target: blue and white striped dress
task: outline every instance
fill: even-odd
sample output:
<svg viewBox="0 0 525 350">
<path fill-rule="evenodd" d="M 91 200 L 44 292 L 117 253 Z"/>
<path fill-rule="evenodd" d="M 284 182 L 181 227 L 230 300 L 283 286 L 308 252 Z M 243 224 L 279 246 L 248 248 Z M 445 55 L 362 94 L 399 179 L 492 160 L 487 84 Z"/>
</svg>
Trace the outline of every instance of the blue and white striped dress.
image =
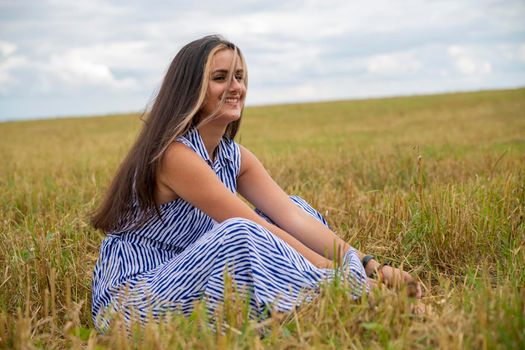
<svg viewBox="0 0 525 350">
<path fill-rule="evenodd" d="M 151 317 L 157 319 L 173 311 L 189 314 L 197 300 L 204 298 L 211 313 L 223 301 L 226 268 L 239 293 L 249 293 L 252 316 L 259 316 L 269 309 L 286 312 L 308 299 L 309 292 L 317 291 L 320 281 L 335 277 L 334 270 L 317 268 L 286 243 L 258 224 L 243 218 L 234 218 L 218 223 L 182 198 L 160 205 L 162 220 L 155 216 L 139 229 L 130 229 L 108 233 L 101 246 L 93 277 L 92 314 L 95 325 L 99 331 L 105 331 L 113 313 L 118 312 L 126 319 L 142 322 Z M 228 189 L 235 193 L 241 160 L 239 146 L 232 140 L 224 138 L 219 143 L 215 161 L 211 162 L 197 129 L 193 129 L 176 140 L 187 145 L 207 162 Z M 350 249 L 343 257 L 343 266 L 347 272 L 346 276 L 354 287 L 350 293 L 357 299 L 367 287 L 364 269 L 354 250 Z M 292 201 L 327 226 L 325 219 L 301 198 L 292 196 Z"/>
</svg>

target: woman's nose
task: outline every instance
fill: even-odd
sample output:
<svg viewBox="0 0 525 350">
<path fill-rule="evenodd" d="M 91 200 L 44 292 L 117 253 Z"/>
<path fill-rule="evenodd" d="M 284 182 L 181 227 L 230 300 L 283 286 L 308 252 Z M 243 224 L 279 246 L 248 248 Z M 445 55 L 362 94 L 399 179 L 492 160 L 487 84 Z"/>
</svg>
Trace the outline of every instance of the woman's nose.
<svg viewBox="0 0 525 350">
<path fill-rule="evenodd" d="M 230 90 L 240 90 L 241 88 L 241 82 L 234 76 L 233 75 L 232 81 L 230 85 Z"/>
</svg>

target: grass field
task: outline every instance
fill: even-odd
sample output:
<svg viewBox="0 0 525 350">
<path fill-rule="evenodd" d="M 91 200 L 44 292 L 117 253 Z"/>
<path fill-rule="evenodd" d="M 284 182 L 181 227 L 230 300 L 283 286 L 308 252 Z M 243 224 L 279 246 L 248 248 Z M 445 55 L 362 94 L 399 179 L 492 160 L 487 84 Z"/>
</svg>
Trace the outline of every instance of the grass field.
<svg viewBox="0 0 525 350">
<path fill-rule="evenodd" d="M 418 316 L 409 312 L 412 301 L 402 293 L 386 290 L 375 293 L 373 299 L 352 303 L 343 285 L 328 285 L 318 299 L 291 315 L 276 315 L 260 323 L 243 318 L 243 302 L 230 302 L 223 312 L 225 332 L 213 332 L 207 326 L 200 306 L 189 319 L 176 315 L 171 322 L 158 326 L 152 324 L 128 339 L 119 322 L 106 336 L 95 333 L 90 316 L 91 273 L 104 234 L 90 228 L 88 214 L 98 203 L 115 170 L 142 125 L 137 115 L 0 123 L 0 348 L 30 349 L 35 348 L 200 348 L 389 348 L 393 349 L 462 348 L 525 348 L 525 89 L 514 90 L 247 108 L 238 141 L 256 153 L 279 184 L 289 193 L 300 195 L 324 213 L 335 231 L 362 250 L 393 261 L 416 274 L 424 285 L 426 313 Z"/>
</svg>

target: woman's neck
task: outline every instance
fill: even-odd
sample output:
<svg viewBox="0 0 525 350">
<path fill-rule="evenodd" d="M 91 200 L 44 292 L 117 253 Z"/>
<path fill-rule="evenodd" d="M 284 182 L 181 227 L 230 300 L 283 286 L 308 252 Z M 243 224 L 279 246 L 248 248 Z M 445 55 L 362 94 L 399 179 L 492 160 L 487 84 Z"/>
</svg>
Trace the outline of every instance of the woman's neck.
<svg viewBox="0 0 525 350">
<path fill-rule="evenodd" d="M 226 130 L 226 126 L 222 125 L 213 125 L 213 123 L 209 123 L 197 128 L 210 158 L 213 163 L 215 156 L 215 151 Z"/>
</svg>

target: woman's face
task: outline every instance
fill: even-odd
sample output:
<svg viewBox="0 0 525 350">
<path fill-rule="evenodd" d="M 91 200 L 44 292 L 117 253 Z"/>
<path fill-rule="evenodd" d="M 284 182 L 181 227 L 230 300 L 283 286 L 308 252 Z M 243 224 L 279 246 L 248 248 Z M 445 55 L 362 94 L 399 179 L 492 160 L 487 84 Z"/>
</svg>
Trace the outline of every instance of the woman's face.
<svg viewBox="0 0 525 350">
<path fill-rule="evenodd" d="M 205 118 L 215 112 L 216 112 L 214 119 L 219 119 L 224 120 L 228 123 L 240 118 L 241 113 L 244 103 L 246 91 L 245 80 L 245 73 L 243 69 L 242 62 L 238 56 L 235 69 L 232 75 L 232 80 L 229 89 L 227 79 L 234 55 L 234 51 L 230 49 L 223 49 L 214 54 L 212 58 L 210 74 L 211 74 L 207 90 L 206 97 L 201 110 Z M 217 109 L 220 104 L 223 95 L 225 95 L 225 102 L 218 112 Z"/>
</svg>

